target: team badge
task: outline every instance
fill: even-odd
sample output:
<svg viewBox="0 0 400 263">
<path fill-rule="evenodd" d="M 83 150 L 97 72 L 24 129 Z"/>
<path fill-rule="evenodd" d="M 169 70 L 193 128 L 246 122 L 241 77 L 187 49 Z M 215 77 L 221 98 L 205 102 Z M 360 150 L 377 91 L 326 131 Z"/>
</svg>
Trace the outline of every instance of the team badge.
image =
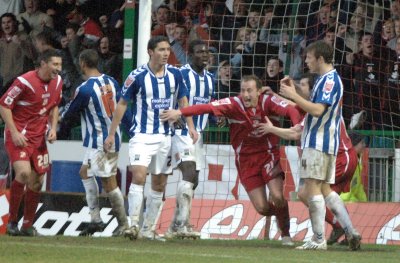
<svg viewBox="0 0 400 263">
<path fill-rule="evenodd" d="M 335 82 L 332 80 L 327 80 L 325 83 L 323 90 L 323 92 L 328 93 L 330 93 L 333 89 Z"/>
</svg>

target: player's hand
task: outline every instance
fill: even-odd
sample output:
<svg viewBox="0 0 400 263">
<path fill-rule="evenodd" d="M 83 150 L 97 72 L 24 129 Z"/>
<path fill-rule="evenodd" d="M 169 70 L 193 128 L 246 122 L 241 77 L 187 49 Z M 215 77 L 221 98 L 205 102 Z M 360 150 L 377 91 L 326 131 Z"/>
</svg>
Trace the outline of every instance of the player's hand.
<svg viewBox="0 0 400 263">
<path fill-rule="evenodd" d="M 160 120 L 164 122 L 168 121 L 169 122 L 173 123 L 177 121 L 180 118 L 181 114 L 180 110 L 164 110 L 160 115 Z"/>
<path fill-rule="evenodd" d="M 275 127 L 266 115 L 265 118 L 266 122 L 264 123 L 259 123 L 254 125 L 255 129 L 256 127 L 257 134 L 261 135 L 265 135 L 271 132 L 271 130 Z"/>
<path fill-rule="evenodd" d="M 13 142 L 15 146 L 22 147 L 26 147 L 28 139 L 21 133 L 17 131 L 18 132 L 11 133 L 12 138 L 12 142 Z"/>
<path fill-rule="evenodd" d="M 280 82 L 280 89 L 279 94 L 291 100 L 296 93 L 296 91 L 295 86 L 293 80 L 289 77 L 284 77 Z"/>
<path fill-rule="evenodd" d="M 57 140 L 57 134 L 55 129 L 50 129 L 48 133 L 47 138 L 48 142 L 52 144 L 53 142 Z"/>
<path fill-rule="evenodd" d="M 198 141 L 199 137 L 199 136 L 196 130 L 192 129 L 189 129 L 189 134 L 193 141 L 193 145 L 194 144 Z"/>
<path fill-rule="evenodd" d="M 104 142 L 103 149 L 104 147 L 104 152 L 109 152 L 111 149 L 114 143 L 115 139 L 115 135 L 109 134 L 105 140 Z"/>
<path fill-rule="evenodd" d="M 274 93 L 274 92 L 271 88 L 270 86 L 262 86 L 260 93 L 263 94 L 269 95 L 273 95 Z"/>
</svg>

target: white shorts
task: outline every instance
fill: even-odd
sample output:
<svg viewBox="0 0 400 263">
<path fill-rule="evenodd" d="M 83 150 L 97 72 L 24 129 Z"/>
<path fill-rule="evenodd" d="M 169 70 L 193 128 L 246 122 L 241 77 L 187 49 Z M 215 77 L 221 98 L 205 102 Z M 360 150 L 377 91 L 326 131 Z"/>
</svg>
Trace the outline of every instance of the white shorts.
<svg viewBox="0 0 400 263">
<path fill-rule="evenodd" d="M 336 160 L 336 156 L 319 151 L 312 148 L 303 149 L 301 161 L 300 166 L 300 178 L 304 179 L 308 178 L 320 180 L 326 183 L 331 184 L 335 184 L 335 174 Z"/>
<path fill-rule="evenodd" d="M 129 144 L 129 155 L 130 165 L 135 165 L 144 166 L 148 168 L 148 172 L 152 174 L 172 174 L 171 157 L 170 153 L 171 149 L 171 136 L 162 134 L 143 134 L 139 133 L 130 139 Z"/>
<path fill-rule="evenodd" d="M 86 152 L 84 157 L 83 164 L 88 166 L 88 177 L 94 177 L 92 176 L 103 177 L 107 177 L 116 176 L 117 172 L 118 152 L 114 152 L 106 153 L 102 150 L 98 149 L 88 148 Z"/>
<path fill-rule="evenodd" d="M 188 135 L 177 135 L 177 134 L 172 137 L 172 148 L 171 152 L 172 162 L 172 166 L 175 170 L 181 162 L 192 161 L 196 162 L 196 170 L 198 171 L 203 168 L 204 150 L 202 135 L 202 133 L 198 133 L 199 135 L 197 142 L 194 145 L 192 138 Z"/>
</svg>

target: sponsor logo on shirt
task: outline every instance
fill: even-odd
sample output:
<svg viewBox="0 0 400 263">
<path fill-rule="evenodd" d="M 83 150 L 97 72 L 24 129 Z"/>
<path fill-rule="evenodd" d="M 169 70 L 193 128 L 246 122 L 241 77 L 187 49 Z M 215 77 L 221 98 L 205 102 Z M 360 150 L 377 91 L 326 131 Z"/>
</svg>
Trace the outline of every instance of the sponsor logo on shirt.
<svg viewBox="0 0 400 263">
<path fill-rule="evenodd" d="M 205 104 L 209 103 L 209 98 L 203 97 L 195 97 L 197 96 L 193 97 L 193 105 L 200 104 Z"/>
<path fill-rule="evenodd" d="M 152 99 L 151 101 L 152 109 L 168 109 L 170 108 L 170 104 L 171 100 L 170 98 L 159 98 L 157 99 Z"/>
<path fill-rule="evenodd" d="M 211 102 L 212 105 L 214 106 L 227 105 L 231 104 L 231 102 L 229 98 L 223 98 L 225 99 L 221 99 L 216 101 Z"/>
</svg>

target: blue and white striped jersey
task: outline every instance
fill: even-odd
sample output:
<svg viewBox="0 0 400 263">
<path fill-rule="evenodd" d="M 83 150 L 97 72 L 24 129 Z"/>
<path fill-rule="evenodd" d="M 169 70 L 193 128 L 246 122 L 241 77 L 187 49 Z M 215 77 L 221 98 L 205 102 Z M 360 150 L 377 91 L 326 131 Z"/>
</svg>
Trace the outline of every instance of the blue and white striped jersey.
<svg viewBox="0 0 400 263">
<path fill-rule="evenodd" d="M 327 107 L 321 116 L 317 118 L 308 113 L 305 118 L 304 128 L 301 139 L 302 149 L 307 148 L 313 148 L 328 154 L 338 155 L 337 154 L 339 146 L 340 126 L 340 121 L 342 114 L 342 107 L 343 85 L 339 76 L 335 69 L 334 69 L 319 77 L 314 86 L 312 91 L 311 100 L 314 103 L 319 103 L 327 105 Z"/>
<path fill-rule="evenodd" d="M 120 88 L 116 80 L 107 75 L 104 74 L 98 77 L 92 77 L 80 85 L 75 92 L 75 97 L 62 117 L 64 119 L 73 118 L 76 114 L 81 113 L 81 125 L 83 144 L 85 147 L 97 149 L 102 149 L 104 140 L 107 138 L 109 129 L 112 121 L 113 113 L 116 107 L 119 95 Z M 119 151 L 121 140 L 120 129 L 117 128 L 114 145 L 111 151 Z"/>
<path fill-rule="evenodd" d="M 122 91 L 122 95 L 124 100 L 133 102 L 133 116 L 132 125 L 130 129 L 130 136 L 133 137 L 136 133 L 159 134 L 171 134 L 171 128 L 168 122 L 161 122 L 159 116 L 162 111 L 168 109 L 172 109 L 176 101 L 186 96 L 187 96 L 187 89 L 183 81 L 182 75 L 178 68 L 168 65 L 165 66 L 164 76 L 160 78 L 155 76 L 147 64 L 146 64 L 131 72 L 124 84 Z"/>
<path fill-rule="evenodd" d="M 184 81 L 189 92 L 189 106 L 200 104 L 206 104 L 212 101 L 210 99 L 215 97 L 215 82 L 214 77 L 211 73 L 206 70 L 204 70 L 202 75 L 198 74 L 195 70 L 193 70 L 189 64 L 184 65 L 180 68 Z M 193 120 L 195 128 L 198 132 L 203 131 L 207 124 L 208 118 L 208 114 L 201 115 L 197 115 L 193 116 Z M 186 128 L 182 130 L 179 129 L 175 130 L 175 134 L 185 135 L 189 132 L 186 124 Z"/>
</svg>

